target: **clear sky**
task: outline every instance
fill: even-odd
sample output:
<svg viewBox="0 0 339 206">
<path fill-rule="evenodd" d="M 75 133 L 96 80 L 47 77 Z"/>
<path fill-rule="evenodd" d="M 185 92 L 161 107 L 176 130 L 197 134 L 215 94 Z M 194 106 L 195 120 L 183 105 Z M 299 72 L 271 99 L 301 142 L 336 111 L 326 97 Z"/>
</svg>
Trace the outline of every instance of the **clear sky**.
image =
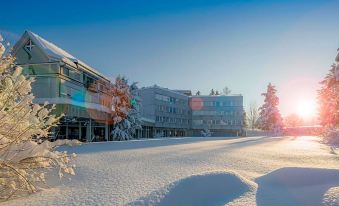
<svg viewBox="0 0 339 206">
<path fill-rule="evenodd" d="M 2 7 L 0 15 L 0 31 L 9 41 L 14 41 L 26 30 L 30 30 L 49 40 L 108 76 L 112 78 L 120 74 L 124 75 L 132 81 L 138 81 L 140 86 L 158 85 L 174 89 L 191 89 L 194 93 L 198 90 L 207 95 L 212 87 L 221 91 L 224 86 L 228 86 L 234 93 L 244 94 L 244 103 L 246 107 L 253 101 L 260 105 L 264 99 L 259 95 L 266 89 L 266 85 L 270 82 L 276 85 L 281 102 L 280 108 L 283 116 L 296 111 L 298 102 L 315 100 L 318 83 L 324 76 L 333 62 L 339 46 L 339 0 L 303 1 L 255 1 L 185 0 L 137 1 L 90 1 L 30 1 L 0 0 Z"/>
</svg>

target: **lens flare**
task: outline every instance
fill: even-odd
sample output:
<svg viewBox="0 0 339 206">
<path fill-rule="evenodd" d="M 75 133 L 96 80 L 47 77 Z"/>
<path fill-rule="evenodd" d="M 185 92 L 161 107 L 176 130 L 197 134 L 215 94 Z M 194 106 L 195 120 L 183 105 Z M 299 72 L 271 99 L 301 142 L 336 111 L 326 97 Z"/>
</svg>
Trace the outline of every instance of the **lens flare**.
<svg viewBox="0 0 339 206">
<path fill-rule="evenodd" d="M 314 101 L 310 100 L 302 100 L 301 102 L 300 100 L 297 106 L 297 113 L 300 117 L 305 118 L 309 118 L 315 116 L 317 111 L 316 108 L 316 103 Z"/>
</svg>

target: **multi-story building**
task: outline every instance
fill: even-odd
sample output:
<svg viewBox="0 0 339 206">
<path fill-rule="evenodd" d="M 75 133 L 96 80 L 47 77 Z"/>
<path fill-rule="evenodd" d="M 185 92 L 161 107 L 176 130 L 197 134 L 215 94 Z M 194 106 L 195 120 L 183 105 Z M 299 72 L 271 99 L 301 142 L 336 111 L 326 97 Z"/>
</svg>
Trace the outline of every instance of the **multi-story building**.
<svg viewBox="0 0 339 206">
<path fill-rule="evenodd" d="M 189 96 L 178 91 L 171 90 L 157 86 L 153 86 L 140 89 L 140 94 L 142 103 L 141 112 L 144 119 L 149 120 L 148 122 L 153 122 L 153 124 L 147 125 L 151 128 L 150 137 L 163 136 L 169 137 L 178 136 L 190 136 L 191 115 L 191 111 L 188 104 Z"/>
<path fill-rule="evenodd" d="M 61 119 L 60 125 L 54 132 L 54 136 L 90 141 L 97 140 L 108 139 L 109 135 L 109 130 L 111 97 L 109 93 L 111 86 L 110 81 L 104 76 L 94 69 L 65 51 L 30 31 L 26 31 L 15 45 L 11 54 L 16 57 L 16 63 L 24 68 L 24 73 L 36 79 L 32 85 L 32 92 L 35 97 L 34 102 L 40 104 L 47 102 L 56 106 L 55 114 L 59 115 L 63 113 L 65 117 Z"/>
<path fill-rule="evenodd" d="M 59 138 L 79 139 L 85 141 L 92 141 L 109 140 L 111 120 L 111 104 L 112 96 L 110 92 L 112 85 L 108 78 L 101 74 L 96 70 L 55 45 L 32 32 L 26 31 L 12 49 L 12 55 L 16 57 L 16 64 L 22 66 L 25 74 L 36 79 L 32 85 L 32 92 L 35 97 L 34 102 L 40 104 L 56 104 L 55 115 L 65 114 L 58 127 L 54 129 L 53 136 Z M 141 104 L 142 122 L 142 129 L 137 132 L 136 137 L 150 138 L 160 136 L 170 137 L 181 136 L 200 136 L 200 132 L 206 128 L 210 129 L 216 137 L 239 133 L 242 128 L 242 96 L 192 96 L 191 90 L 172 90 L 155 86 L 139 89 L 137 101 Z"/>
<path fill-rule="evenodd" d="M 243 128 L 243 98 L 241 95 L 219 96 L 192 96 L 190 90 L 171 90 L 157 86 L 142 88 L 140 92 L 142 103 L 142 117 L 148 120 L 154 124 L 147 124 L 151 135 L 156 136 L 201 136 L 201 131 L 208 129 L 212 132 L 213 136 L 223 136 L 240 135 Z"/>
<path fill-rule="evenodd" d="M 194 136 L 200 136 L 201 131 L 205 129 L 209 129 L 212 133 L 213 136 L 221 136 L 238 135 L 242 132 L 243 126 L 243 117 L 244 113 L 243 108 L 243 97 L 240 95 L 222 96 L 224 95 L 212 96 L 207 96 L 202 95 L 198 96 L 194 96 L 190 98 L 190 104 L 192 111 L 192 130 Z"/>
</svg>

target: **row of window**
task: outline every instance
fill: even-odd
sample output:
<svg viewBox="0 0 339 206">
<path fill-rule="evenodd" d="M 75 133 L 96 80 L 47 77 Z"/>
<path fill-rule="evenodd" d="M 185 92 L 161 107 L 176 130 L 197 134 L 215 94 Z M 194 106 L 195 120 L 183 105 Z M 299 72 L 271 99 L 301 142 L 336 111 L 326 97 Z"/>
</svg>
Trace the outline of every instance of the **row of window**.
<svg viewBox="0 0 339 206">
<path fill-rule="evenodd" d="M 173 107 L 162 105 L 158 105 L 158 111 L 161 112 L 165 112 L 173 114 L 189 114 L 189 110 L 187 110 L 180 108 Z"/>
<path fill-rule="evenodd" d="M 111 99 L 108 95 L 104 94 L 89 92 L 83 90 L 78 88 L 74 88 L 69 85 L 62 84 L 60 88 L 60 96 L 62 97 L 66 97 L 70 98 L 79 102 L 87 102 L 99 104 L 103 105 L 107 107 L 110 107 L 111 103 Z"/>
<path fill-rule="evenodd" d="M 61 69 L 61 73 L 66 76 L 77 81 L 81 81 L 81 73 L 78 71 L 74 69 L 67 67 L 62 67 Z"/>
<path fill-rule="evenodd" d="M 156 116 L 156 122 L 168 123 L 189 124 L 190 122 L 190 120 L 189 119 L 177 118 L 170 117 L 160 116 Z"/>
<path fill-rule="evenodd" d="M 160 94 L 155 94 L 155 99 L 159 100 L 160 101 L 171 103 L 171 104 L 184 103 L 186 102 L 187 105 L 187 101 L 185 101 L 185 100 L 172 97 Z"/>
<path fill-rule="evenodd" d="M 240 126 L 242 125 L 242 121 L 240 120 L 194 120 L 192 121 L 193 125 L 227 125 L 236 126 Z"/>
<path fill-rule="evenodd" d="M 79 82 L 83 82 L 85 87 L 92 90 L 97 91 L 104 91 L 105 89 L 105 85 L 98 81 L 97 80 L 96 78 L 89 74 L 85 73 L 82 76 L 81 72 L 73 68 L 67 66 L 63 66 L 60 68 L 58 64 L 38 64 L 36 65 L 27 65 L 23 66 L 23 73 L 26 75 L 41 75 L 54 74 L 58 74 L 59 72 L 59 67 L 60 69 L 60 74 L 66 76 L 71 79 L 75 80 Z"/>
<path fill-rule="evenodd" d="M 243 114 L 243 112 L 241 111 L 209 111 L 202 110 L 198 111 L 192 111 L 192 114 L 195 115 L 214 116 L 218 115 L 223 116 L 242 116 Z"/>
<path fill-rule="evenodd" d="M 198 107 L 207 106 L 214 107 L 231 106 L 242 106 L 242 101 L 238 100 L 222 101 L 212 101 L 192 100 L 191 103 L 192 106 Z"/>
<path fill-rule="evenodd" d="M 99 82 L 96 78 L 91 75 L 84 72 L 83 77 L 82 75 L 82 80 L 85 87 L 86 88 L 93 91 L 99 91 L 103 92 L 105 87 L 104 86 L 103 84 Z M 79 81 L 81 81 L 81 73 L 78 71 L 74 69 L 67 67 L 62 67 L 61 72 L 62 70 L 62 74 L 72 79 Z"/>
</svg>

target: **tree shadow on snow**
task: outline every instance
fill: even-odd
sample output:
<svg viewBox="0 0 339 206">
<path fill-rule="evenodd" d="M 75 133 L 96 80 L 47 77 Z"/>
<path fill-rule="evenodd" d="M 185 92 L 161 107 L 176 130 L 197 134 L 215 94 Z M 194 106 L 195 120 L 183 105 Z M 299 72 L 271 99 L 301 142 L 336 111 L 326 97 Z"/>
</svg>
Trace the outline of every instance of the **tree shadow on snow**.
<svg viewBox="0 0 339 206">
<path fill-rule="evenodd" d="M 175 182 L 162 189 L 153 192 L 149 195 L 128 204 L 130 206 L 152 205 L 163 206 L 212 206 L 221 206 L 239 197 L 243 194 L 253 189 L 253 186 L 246 180 L 233 173 L 223 172 L 211 173 L 200 175 L 194 175 Z"/>
<path fill-rule="evenodd" d="M 292 205 L 299 206 L 317 206 L 322 205 L 324 195 L 330 188 L 339 186 L 339 170 L 332 169 L 310 168 L 298 168 L 289 167 L 279 169 L 256 179 L 258 186 L 256 197 L 257 206 L 269 206 L 273 205 L 278 206 L 288 206 Z"/>
</svg>

